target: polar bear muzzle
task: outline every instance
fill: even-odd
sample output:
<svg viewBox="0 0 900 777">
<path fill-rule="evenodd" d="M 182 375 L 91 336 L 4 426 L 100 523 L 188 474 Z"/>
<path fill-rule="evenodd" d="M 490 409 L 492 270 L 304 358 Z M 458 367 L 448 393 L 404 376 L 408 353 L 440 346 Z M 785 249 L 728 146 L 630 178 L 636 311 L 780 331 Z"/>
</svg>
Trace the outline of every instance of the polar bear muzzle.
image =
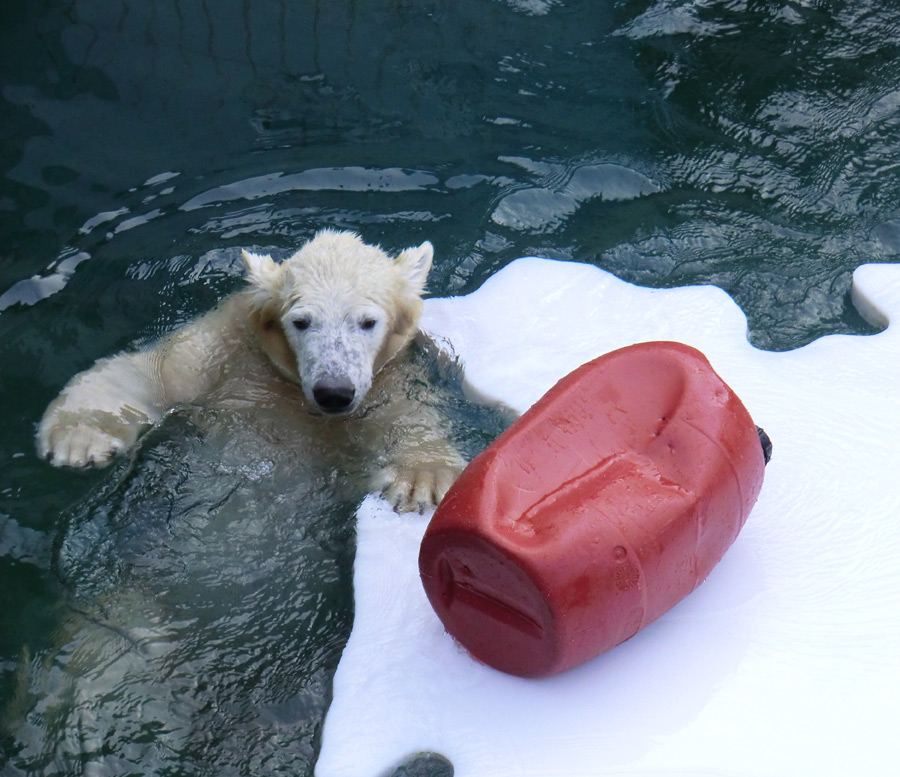
<svg viewBox="0 0 900 777">
<path fill-rule="evenodd" d="M 352 407 L 356 394 L 355 388 L 349 380 L 333 378 L 323 378 L 314 384 L 312 392 L 314 400 L 319 409 L 330 414 L 339 414 L 347 411 Z"/>
</svg>

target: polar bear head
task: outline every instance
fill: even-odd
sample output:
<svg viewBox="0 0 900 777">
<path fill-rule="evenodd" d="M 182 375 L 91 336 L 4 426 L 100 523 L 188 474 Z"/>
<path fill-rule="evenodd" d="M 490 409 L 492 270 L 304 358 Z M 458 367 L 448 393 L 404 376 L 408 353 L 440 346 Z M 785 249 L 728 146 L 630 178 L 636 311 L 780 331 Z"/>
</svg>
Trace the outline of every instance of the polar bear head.
<svg viewBox="0 0 900 777">
<path fill-rule="evenodd" d="M 379 248 L 365 243 L 354 233 L 323 230 L 281 265 L 269 257 L 243 251 L 248 276 L 251 323 L 266 353 L 282 376 L 299 383 L 312 407 L 329 414 L 351 413 L 359 407 L 379 370 L 411 341 L 421 312 L 425 282 L 432 263 L 433 247 L 429 242 L 403 251 L 394 260 Z"/>
</svg>

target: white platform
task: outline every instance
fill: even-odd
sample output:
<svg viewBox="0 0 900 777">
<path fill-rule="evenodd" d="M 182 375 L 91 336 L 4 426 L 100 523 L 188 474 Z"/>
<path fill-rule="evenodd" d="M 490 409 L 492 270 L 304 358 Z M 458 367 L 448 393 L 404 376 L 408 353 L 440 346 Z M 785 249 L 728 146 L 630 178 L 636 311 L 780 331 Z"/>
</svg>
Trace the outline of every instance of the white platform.
<svg viewBox="0 0 900 777">
<path fill-rule="evenodd" d="M 316 777 L 383 777 L 411 753 L 431 749 L 453 761 L 456 777 L 651 775 L 754 777 L 886 775 L 900 772 L 900 482 L 900 326 L 870 337 L 831 336 L 789 353 L 762 352 L 748 345 L 744 315 L 725 292 L 709 286 L 654 291 L 627 284 L 592 266 L 528 258 L 512 263 L 468 297 L 428 300 L 423 325 L 435 338 L 450 344 L 464 366 L 466 385 L 475 397 L 499 400 L 522 412 L 566 372 L 602 353 L 635 342 L 666 339 L 684 342 L 701 349 L 773 439 L 774 453 L 759 500 L 738 540 L 704 584 L 666 615 L 629 641 L 578 669 L 540 682 L 509 677 L 474 662 L 447 637 L 426 599 L 417 574 L 418 545 L 428 518 L 396 515 L 371 496 L 359 510 L 355 625 L 335 677 L 334 700 L 327 719 Z M 867 316 L 884 324 L 900 315 L 900 265 L 867 265 L 854 274 L 854 299 Z"/>
</svg>

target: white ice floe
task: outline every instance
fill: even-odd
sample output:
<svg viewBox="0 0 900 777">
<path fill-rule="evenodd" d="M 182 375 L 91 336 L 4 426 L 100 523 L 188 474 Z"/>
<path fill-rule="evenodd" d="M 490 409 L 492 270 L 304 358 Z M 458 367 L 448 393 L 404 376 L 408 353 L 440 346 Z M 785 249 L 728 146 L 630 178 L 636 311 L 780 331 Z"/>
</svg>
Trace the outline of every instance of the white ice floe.
<svg viewBox="0 0 900 777">
<path fill-rule="evenodd" d="M 738 540 L 705 583 L 675 608 L 629 641 L 570 672 L 540 681 L 513 678 L 476 663 L 454 644 L 429 606 L 418 578 L 416 556 L 427 518 L 397 515 L 372 496 L 359 509 L 355 625 L 337 672 L 316 773 L 318 777 L 381 777 L 414 751 L 437 751 L 454 763 L 456 777 L 648 775 L 721 775 L 753 777 L 883 775 L 898 767 L 896 734 L 900 713 L 900 582 L 900 326 L 872 336 L 828 336 L 789 353 L 761 352 L 747 343 L 745 316 L 723 291 L 709 286 L 655 291 L 628 284 L 591 266 L 529 258 L 514 262 L 467 297 L 428 300 L 422 327 L 438 340 L 450 344 L 464 366 L 466 388 L 477 398 L 504 402 L 522 412 L 568 371 L 603 352 L 646 340 L 679 340 L 701 349 L 774 441 L 774 453 L 759 500 Z M 855 272 L 853 300 L 866 317 L 886 325 L 900 312 L 900 265 L 867 265 Z"/>
</svg>

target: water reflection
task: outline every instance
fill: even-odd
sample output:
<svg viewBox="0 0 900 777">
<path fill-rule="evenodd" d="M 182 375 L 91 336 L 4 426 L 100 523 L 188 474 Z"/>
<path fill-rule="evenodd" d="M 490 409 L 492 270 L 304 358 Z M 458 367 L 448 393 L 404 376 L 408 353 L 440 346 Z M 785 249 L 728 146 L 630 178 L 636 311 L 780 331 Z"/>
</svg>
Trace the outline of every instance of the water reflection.
<svg viewBox="0 0 900 777">
<path fill-rule="evenodd" d="M 658 192 L 661 188 L 646 176 L 623 165 L 608 163 L 564 164 L 509 157 L 500 160 L 517 165 L 533 174 L 542 185 L 538 187 L 518 188 L 503 196 L 491 216 L 496 224 L 513 229 L 535 232 L 554 231 L 560 228 L 584 203 L 594 199 L 607 202 L 628 200 Z"/>
<path fill-rule="evenodd" d="M 221 186 L 192 198 L 182 205 L 181 209 L 188 211 L 203 207 L 239 200 L 254 200 L 293 191 L 402 192 L 412 191 L 419 192 L 424 191 L 438 182 L 436 177 L 428 173 L 395 169 L 368 169 L 360 167 L 313 169 L 291 174 L 273 173 Z"/>
<path fill-rule="evenodd" d="M 736 296 L 751 318 L 751 339 L 761 347 L 791 348 L 827 331 L 868 331 L 845 299 L 851 268 L 863 260 L 894 257 L 869 236 L 896 211 L 892 142 L 897 124 L 896 58 L 890 55 L 897 19 L 878 6 L 818 8 L 710 3 L 629 3 L 602 10 L 587 2 L 462 3 L 452 11 L 431 3 L 393 8 L 337 3 L 296 6 L 271 0 L 241 15 L 224 13 L 208 18 L 178 2 L 117 8 L 80 0 L 65 19 L 49 12 L 40 32 L 54 53 L 54 70 L 31 83 L 14 83 L 3 92 L 8 105 L 42 123 L 46 131 L 27 140 L 9 178 L 50 194 L 51 201 L 31 209 L 24 221 L 67 236 L 59 252 L 98 253 L 123 232 L 142 233 L 132 245 L 162 255 L 174 241 L 244 240 L 266 246 L 309 236 L 316 226 L 373 227 L 367 238 L 393 247 L 428 238 L 439 247 L 435 289 L 468 292 L 510 259 L 528 253 L 589 260 L 633 280 L 658 284 L 719 283 Z M 644 238 L 677 244 L 679 233 L 736 227 L 758 217 L 808 235 L 787 255 L 760 232 L 704 262 L 638 258 Z M 797 266 L 822 295 L 838 294 L 826 309 L 797 297 L 780 301 L 785 315 L 769 316 L 769 281 Z M 667 193 L 665 197 L 610 196 L 609 174 L 620 167 L 633 177 L 628 190 Z M 817 237 L 824 233 L 839 238 L 841 256 L 826 277 L 816 271 L 823 255 Z M 38 252 L 27 253 L 30 268 L 13 280 L 48 276 L 54 256 L 37 265 Z M 507 245 L 494 255 L 478 246 L 495 234 Z M 114 144 L 97 137 L 97 126 L 116 128 Z M 119 242 L 109 256 L 123 257 L 137 248 Z M 463 180 L 492 182 L 486 187 L 457 185 Z M 26 64 L 38 55 L 21 51 Z"/>
</svg>

